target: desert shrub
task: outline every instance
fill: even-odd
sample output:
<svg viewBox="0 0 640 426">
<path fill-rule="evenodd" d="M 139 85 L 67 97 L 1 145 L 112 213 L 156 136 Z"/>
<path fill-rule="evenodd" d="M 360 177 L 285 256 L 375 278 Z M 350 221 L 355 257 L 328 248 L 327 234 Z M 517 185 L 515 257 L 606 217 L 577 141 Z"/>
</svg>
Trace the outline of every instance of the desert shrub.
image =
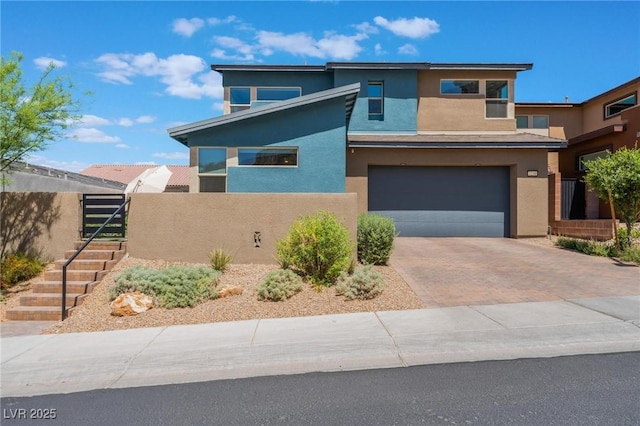
<svg viewBox="0 0 640 426">
<path fill-rule="evenodd" d="M 205 266 L 172 266 L 164 269 L 158 270 L 140 266 L 136 266 L 126 269 L 115 278 L 116 284 L 110 288 L 109 293 L 111 300 L 115 299 L 119 294 L 135 291 L 139 291 L 153 297 L 158 305 L 165 308 L 192 307 L 204 301 L 217 298 L 218 292 L 216 287 L 221 273 Z"/>
<path fill-rule="evenodd" d="M 279 269 L 270 272 L 265 276 L 258 289 L 258 300 L 282 301 L 289 298 L 303 289 L 303 285 L 302 278 L 294 272 L 290 270 Z"/>
<path fill-rule="evenodd" d="M 633 262 L 639 264 L 640 264 L 640 247 L 638 246 L 634 246 L 630 247 L 626 247 L 618 256 L 623 260 L 629 262 Z"/>
<path fill-rule="evenodd" d="M 619 241 L 623 242 L 627 242 L 628 240 L 629 235 L 628 231 L 626 227 L 619 227 L 617 231 L 618 231 L 618 237 Z M 631 239 L 629 246 L 633 245 L 633 243 L 640 240 L 640 227 L 634 227 L 631 231 L 631 236 L 630 234 Z"/>
<path fill-rule="evenodd" d="M 280 265 L 290 265 L 291 269 L 297 270 L 313 283 L 317 285 L 333 285 L 340 274 L 348 269 L 353 256 L 353 246 L 348 229 L 340 223 L 335 215 L 326 211 L 321 211 L 314 215 L 306 216 L 294 222 L 285 237 L 277 243 L 277 255 Z"/>
<path fill-rule="evenodd" d="M 589 255 L 609 257 L 614 255 L 616 251 L 614 246 L 608 243 L 591 240 L 587 240 L 574 238 L 570 238 L 559 236 L 556 240 L 555 245 L 580 252 Z"/>
<path fill-rule="evenodd" d="M 229 264 L 232 260 L 232 256 L 223 249 L 219 248 L 209 253 L 210 264 L 213 269 L 220 272 L 224 272 Z"/>
<path fill-rule="evenodd" d="M 363 267 L 357 268 L 351 277 L 345 273 L 341 274 L 336 285 L 336 294 L 340 295 L 344 295 L 346 299 L 350 300 L 357 299 L 365 300 L 374 298 L 381 294 L 384 288 L 384 280 L 381 274 L 374 269 L 372 265 L 366 265 Z"/>
<path fill-rule="evenodd" d="M 397 235 L 395 225 L 393 219 L 379 214 L 363 213 L 358 216 L 357 233 L 357 246 L 358 260 L 365 264 L 384 265 L 388 262 L 393 246 L 394 239 Z"/>
<path fill-rule="evenodd" d="M 15 253 L 7 255 L 3 258 L 0 264 L 0 277 L 1 287 L 4 289 L 9 288 L 20 282 L 28 280 L 36 276 L 43 271 L 45 264 L 36 256 L 28 255 L 24 253 Z"/>
</svg>

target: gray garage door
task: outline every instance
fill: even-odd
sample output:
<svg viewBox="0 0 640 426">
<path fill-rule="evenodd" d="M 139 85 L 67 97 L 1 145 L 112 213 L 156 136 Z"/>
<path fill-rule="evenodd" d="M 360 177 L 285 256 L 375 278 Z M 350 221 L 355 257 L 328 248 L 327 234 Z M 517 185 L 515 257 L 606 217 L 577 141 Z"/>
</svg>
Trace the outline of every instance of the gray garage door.
<svg viewBox="0 0 640 426">
<path fill-rule="evenodd" d="M 416 167 L 370 166 L 368 180 L 368 210 L 392 217 L 401 236 L 457 236 L 480 237 L 502 237 L 509 236 L 509 167 Z"/>
</svg>

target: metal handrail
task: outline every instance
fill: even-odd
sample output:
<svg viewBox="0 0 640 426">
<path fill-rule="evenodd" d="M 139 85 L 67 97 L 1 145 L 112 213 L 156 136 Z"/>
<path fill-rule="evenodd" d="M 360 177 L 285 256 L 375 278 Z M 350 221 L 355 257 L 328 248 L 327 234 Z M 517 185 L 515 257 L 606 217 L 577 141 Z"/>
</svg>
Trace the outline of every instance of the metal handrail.
<svg viewBox="0 0 640 426">
<path fill-rule="evenodd" d="M 123 210 L 132 199 L 128 198 L 89 238 L 83 243 L 80 247 L 65 263 L 62 268 L 62 317 L 61 317 L 63 321 L 67 318 L 66 307 L 66 288 L 67 282 L 66 278 L 68 265 L 85 249 L 88 245 L 105 227 L 108 224 L 115 218 L 115 216 Z"/>
</svg>

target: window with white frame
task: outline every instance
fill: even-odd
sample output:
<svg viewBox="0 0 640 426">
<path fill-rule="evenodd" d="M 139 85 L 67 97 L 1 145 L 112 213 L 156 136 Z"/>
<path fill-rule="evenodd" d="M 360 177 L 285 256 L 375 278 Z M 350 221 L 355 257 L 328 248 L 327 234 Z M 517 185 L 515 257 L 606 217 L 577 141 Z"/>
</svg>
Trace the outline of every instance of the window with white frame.
<svg viewBox="0 0 640 426">
<path fill-rule="evenodd" d="M 604 118 L 606 119 L 616 115 L 627 109 L 636 105 L 637 103 L 637 93 L 633 93 L 615 101 L 604 105 Z"/>
<path fill-rule="evenodd" d="M 253 147 L 249 148 L 238 148 L 238 166 L 297 166 L 298 162 L 298 149 L 294 147 L 270 147 L 266 148 L 262 147 Z"/>
<path fill-rule="evenodd" d="M 369 81 L 367 86 L 368 108 L 368 114 L 370 120 L 382 120 L 384 116 L 384 91 L 383 82 L 377 81 Z"/>
<path fill-rule="evenodd" d="M 508 80 L 486 80 L 486 118 L 506 118 L 508 115 Z"/>
<path fill-rule="evenodd" d="M 249 109 L 251 104 L 251 96 L 249 87 L 230 87 L 230 111 L 231 113 L 247 109 Z"/>
<path fill-rule="evenodd" d="M 479 94 L 479 80 L 440 80 L 440 93 L 446 95 L 454 95 L 475 94 Z"/>
</svg>

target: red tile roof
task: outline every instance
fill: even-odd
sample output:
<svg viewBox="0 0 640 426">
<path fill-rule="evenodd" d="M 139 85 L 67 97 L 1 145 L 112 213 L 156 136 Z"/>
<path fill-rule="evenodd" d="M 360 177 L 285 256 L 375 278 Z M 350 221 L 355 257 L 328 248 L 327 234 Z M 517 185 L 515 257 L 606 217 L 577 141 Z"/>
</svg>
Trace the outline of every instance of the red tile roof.
<svg viewBox="0 0 640 426">
<path fill-rule="evenodd" d="M 80 174 L 121 182 L 127 184 L 137 177 L 147 169 L 157 167 L 159 165 L 139 165 L 114 164 L 110 165 L 93 165 L 86 169 L 81 171 Z M 183 186 L 188 187 L 189 183 L 189 166 L 183 165 L 166 165 L 172 173 L 167 186 Z"/>
</svg>

